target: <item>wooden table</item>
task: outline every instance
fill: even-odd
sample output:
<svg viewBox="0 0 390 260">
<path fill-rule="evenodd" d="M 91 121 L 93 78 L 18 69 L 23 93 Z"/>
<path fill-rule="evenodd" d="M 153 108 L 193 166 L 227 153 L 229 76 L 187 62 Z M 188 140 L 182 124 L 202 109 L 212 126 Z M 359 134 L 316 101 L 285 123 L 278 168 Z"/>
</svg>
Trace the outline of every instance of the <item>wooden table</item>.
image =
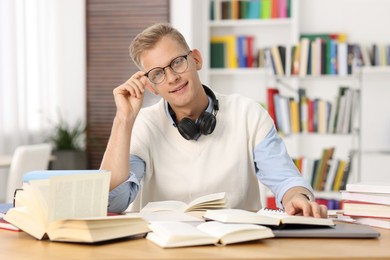
<svg viewBox="0 0 390 260">
<path fill-rule="evenodd" d="M 23 232 L 14 232 L 0 229 L 0 254 L 2 259 L 26 259 L 30 260 L 41 259 L 159 259 L 275 259 L 378 259 L 390 259 L 390 230 L 378 229 L 382 236 L 378 239 L 312 239 L 302 238 L 298 239 L 286 238 L 275 238 L 239 244 L 234 244 L 223 247 L 211 246 L 205 246 L 169 249 L 162 249 L 144 238 L 120 241 L 97 245 L 77 244 L 42 241 L 38 241 Z"/>
</svg>

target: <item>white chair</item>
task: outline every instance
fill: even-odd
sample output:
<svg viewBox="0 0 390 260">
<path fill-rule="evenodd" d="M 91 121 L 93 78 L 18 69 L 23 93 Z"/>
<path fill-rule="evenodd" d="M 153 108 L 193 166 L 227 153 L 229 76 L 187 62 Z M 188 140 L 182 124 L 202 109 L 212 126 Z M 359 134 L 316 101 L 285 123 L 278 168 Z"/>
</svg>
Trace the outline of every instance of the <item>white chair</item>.
<svg viewBox="0 0 390 260">
<path fill-rule="evenodd" d="M 43 143 L 44 144 L 26 145 L 17 147 L 13 155 L 8 176 L 7 185 L 6 202 L 9 203 L 13 202 L 13 198 L 15 190 L 22 187 L 22 183 L 23 175 L 29 171 L 40 170 L 48 170 L 50 160 L 52 147 L 51 144 Z"/>
</svg>

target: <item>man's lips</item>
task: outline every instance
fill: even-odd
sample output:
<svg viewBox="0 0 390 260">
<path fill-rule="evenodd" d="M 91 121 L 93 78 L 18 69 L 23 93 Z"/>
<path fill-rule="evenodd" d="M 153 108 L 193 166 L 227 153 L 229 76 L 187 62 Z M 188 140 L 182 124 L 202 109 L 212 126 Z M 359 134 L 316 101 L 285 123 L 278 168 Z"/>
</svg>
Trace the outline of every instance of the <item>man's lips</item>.
<svg viewBox="0 0 390 260">
<path fill-rule="evenodd" d="M 184 84 L 173 90 L 169 91 L 169 93 L 174 93 L 179 91 L 183 89 L 187 84 L 188 83 Z"/>
</svg>

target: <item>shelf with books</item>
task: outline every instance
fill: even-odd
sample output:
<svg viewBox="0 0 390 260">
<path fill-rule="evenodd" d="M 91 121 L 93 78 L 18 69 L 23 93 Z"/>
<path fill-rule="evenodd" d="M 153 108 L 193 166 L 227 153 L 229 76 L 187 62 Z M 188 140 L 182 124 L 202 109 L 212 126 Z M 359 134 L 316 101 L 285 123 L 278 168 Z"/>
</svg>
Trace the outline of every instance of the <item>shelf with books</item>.
<svg viewBox="0 0 390 260">
<path fill-rule="evenodd" d="M 224 0 L 209 0 L 208 3 L 210 17 L 209 18 L 214 21 L 237 20 L 276 20 L 283 19 L 287 18 L 291 16 L 292 7 L 292 0 L 253 0 L 249 1 L 233 0 L 228 1 Z"/>
<path fill-rule="evenodd" d="M 266 72 L 266 69 L 262 68 L 237 68 L 233 69 L 229 68 L 212 68 L 211 70 L 210 68 L 209 75 L 212 76 L 218 76 L 241 75 L 245 76 L 246 75 L 256 75 L 265 76 Z"/>
<path fill-rule="evenodd" d="M 265 104 L 265 94 L 269 76 L 271 76 L 269 69 L 264 63 L 264 58 L 260 62 L 259 57 L 265 56 L 258 53 L 260 49 L 269 48 L 273 46 L 284 46 L 288 51 L 290 45 L 297 41 L 298 13 L 298 4 L 297 0 L 265 1 L 235 1 L 223 1 L 225 5 L 235 8 L 236 2 L 240 4 L 263 4 L 266 2 L 284 2 L 280 5 L 288 4 L 289 8 L 289 15 L 284 15 L 265 18 L 260 14 L 255 17 L 251 16 L 252 19 L 243 19 L 239 18 L 231 19 L 225 19 L 220 15 L 215 14 L 222 12 L 221 1 L 210 0 L 201 6 L 207 13 L 211 13 L 212 20 L 209 18 L 202 33 L 202 37 L 209 40 L 204 52 L 209 58 L 205 59 L 204 74 L 204 81 L 211 86 L 211 88 L 217 92 L 225 94 L 237 93 L 252 97 L 260 103 Z M 258 9 L 249 8 L 250 12 L 257 11 Z"/>
<path fill-rule="evenodd" d="M 212 20 L 208 23 L 211 28 L 224 27 L 238 27 L 236 28 L 244 27 L 257 26 L 255 27 L 267 26 L 265 27 L 274 26 L 291 26 L 293 21 L 289 18 L 280 18 L 278 19 L 271 19 L 263 20 L 259 19 L 237 20 L 232 19 L 226 20 L 220 20 L 216 21 Z"/>
<path fill-rule="evenodd" d="M 373 112 L 379 108 L 371 104 L 375 104 L 370 88 L 375 77 L 379 82 L 389 84 L 385 74 L 390 75 L 388 67 L 369 64 L 362 68 L 362 73 L 359 69 L 367 59 L 366 51 L 368 39 L 358 39 L 348 31 L 342 32 L 338 29 L 333 29 L 303 26 L 298 20 L 311 16 L 307 13 L 299 14 L 306 9 L 302 5 L 302 1 L 291 0 L 291 14 L 288 18 L 272 19 L 220 19 L 210 20 L 210 1 L 202 3 L 202 12 L 206 13 L 201 23 L 202 31 L 197 31 L 198 35 L 197 39 L 202 39 L 201 49 L 204 56 L 203 76 L 202 80 L 217 92 L 224 94 L 236 93 L 251 97 L 262 104 L 267 104 L 267 89 L 271 87 L 281 88 L 282 94 L 298 99 L 298 88 L 304 88 L 309 98 L 326 100 L 333 103 L 340 87 L 346 86 L 353 90 L 360 92 L 356 125 L 346 133 L 300 133 L 283 136 L 287 147 L 292 156 L 305 156 L 320 157 L 322 150 L 330 145 L 337 147 L 335 157 L 346 158 L 351 151 L 356 153 L 351 175 L 353 181 L 376 176 L 370 173 L 370 177 L 362 177 L 361 172 L 373 167 L 370 163 L 361 163 L 361 158 L 366 157 L 361 151 L 365 149 L 371 152 L 376 151 L 390 151 L 390 134 L 380 140 L 376 136 L 374 129 L 368 124 L 364 123 L 366 119 L 375 120 L 375 114 L 384 114 L 384 119 L 380 125 L 384 126 L 390 119 L 385 118 L 387 113 Z M 362 60 L 356 60 L 339 73 L 311 73 L 292 75 L 292 56 L 294 46 L 299 43 L 303 34 L 311 36 L 328 33 L 329 38 L 337 35 L 347 35 L 349 39 L 340 41 L 344 51 L 346 46 L 358 54 L 359 48 L 364 51 Z M 260 48 L 285 47 L 286 60 L 285 73 L 281 76 L 275 76 L 272 66 L 257 68 L 252 67 L 216 68 L 211 67 L 210 57 L 212 53 L 210 42 L 213 36 L 253 36 L 253 47 L 257 56 Z M 381 143 L 380 147 L 361 146 L 370 142 L 373 137 L 375 141 Z M 287 89 L 281 86 L 280 79 L 291 85 L 293 89 Z M 388 102 L 383 101 L 387 95 L 383 95 L 378 99 L 386 108 Z M 379 165 L 374 167 L 379 173 L 380 167 Z M 388 89 L 382 93 L 390 93 L 390 87 Z M 386 126 L 382 131 L 379 126 L 379 132 L 385 132 Z M 370 105 L 364 103 L 367 98 Z M 363 138 L 361 125 L 364 125 L 363 134 Z M 382 174 L 377 174 L 379 179 Z"/>
</svg>

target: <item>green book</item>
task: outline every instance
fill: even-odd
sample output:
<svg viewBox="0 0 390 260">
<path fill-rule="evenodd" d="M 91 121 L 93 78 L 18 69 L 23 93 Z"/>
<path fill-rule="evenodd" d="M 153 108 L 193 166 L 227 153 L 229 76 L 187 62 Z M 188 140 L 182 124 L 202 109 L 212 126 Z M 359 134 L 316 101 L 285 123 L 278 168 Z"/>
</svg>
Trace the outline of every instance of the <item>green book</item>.
<svg viewBox="0 0 390 260">
<path fill-rule="evenodd" d="M 210 67 L 213 68 L 225 68 L 225 43 L 219 42 L 217 43 L 210 43 Z"/>
<path fill-rule="evenodd" d="M 262 0 L 261 5 L 261 18 L 264 19 L 270 19 L 271 17 L 271 9 L 272 5 L 271 0 Z"/>
</svg>

